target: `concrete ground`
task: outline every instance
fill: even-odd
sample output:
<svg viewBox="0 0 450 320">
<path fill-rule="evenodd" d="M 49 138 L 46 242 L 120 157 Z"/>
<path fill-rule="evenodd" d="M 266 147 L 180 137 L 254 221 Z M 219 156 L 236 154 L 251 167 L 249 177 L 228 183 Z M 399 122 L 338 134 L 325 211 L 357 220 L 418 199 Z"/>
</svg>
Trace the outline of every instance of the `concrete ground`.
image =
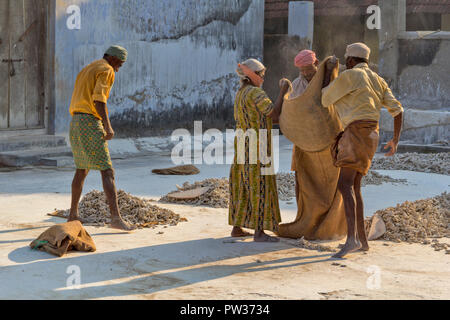
<svg viewBox="0 0 450 320">
<path fill-rule="evenodd" d="M 166 204 L 159 205 L 173 210 L 189 220 L 172 227 L 138 230 L 128 234 L 108 228 L 85 227 L 97 243 L 96 253 L 71 253 L 59 259 L 44 252 L 32 251 L 27 245 L 48 227 L 65 220 L 45 216 L 56 208 L 65 209 L 70 206 L 70 186 L 73 173 L 73 168 L 59 169 L 30 168 L 24 170 L 0 172 L 0 299 L 450 299 L 450 256 L 426 246 L 417 244 L 399 244 L 382 241 L 372 241 L 370 252 L 353 254 L 342 260 L 333 260 L 330 253 L 297 248 L 295 240 L 282 239 L 281 243 L 271 244 L 252 243 L 251 238 L 232 242 L 229 236 L 231 228 L 227 224 L 227 209 L 222 209 Z M 142 197 L 157 199 L 185 181 L 193 182 L 212 177 L 228 177 L 228 165 L 213 166 L 199 165 L 202 174 L 187 177 L 157 176 L 151 173 L 151 169 L 171 166 L 170 158 L 161 155 L 115 160 L 118 188 Z M 366 215 L 372 215 L 375 211 L 404 202 L 434 196 L 450 190 L 449 176 L 401 171 L 377 171 L 392 177 L 408 179 L 408 184 L 368 186 L 362 190 L 365 201 Z M 280 171 L 288 171 L 290 167 L 291 145 L 282 144 L 280 155 Z M 283 222 L 292 221 L 296 214 L 295 201 L 281 203 Z M 101 188 L 100 174 L 92 171 L 86 182 L 84 193 Z M 80 287 L 72 288 L 68 285 L 79 270 Z M 326 243 L 336 247 L 341 242 Z"/>
</svg>

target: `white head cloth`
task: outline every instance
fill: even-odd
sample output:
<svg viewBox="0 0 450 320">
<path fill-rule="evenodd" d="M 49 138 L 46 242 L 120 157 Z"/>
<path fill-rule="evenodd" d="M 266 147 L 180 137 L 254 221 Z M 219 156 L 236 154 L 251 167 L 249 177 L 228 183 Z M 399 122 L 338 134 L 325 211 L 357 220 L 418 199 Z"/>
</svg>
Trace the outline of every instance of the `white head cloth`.
<svg viewBox="0 0 450 320">
<path fill-rule="evenodd" d="M 259 72 L 265 70 L 266 68 L 261 62 L 257 60 L 252 58 L 253 59 L 249 59 L 239 64 L 246 66 L 255 72 Z M 236 72 L 241 79 L 243 79 L 247 78 L 247 77 L 241 69 L 241 68 L 238 67 L 236 71 Z"/>
<path fill-rule="evenodd" d="M 345 55 L 345 58 L 352 57 L 364 58 L 368 60 L 370 56 L 371 50 L 368 46 L 363 43 L 358 42 L 360 43 L 354 43 L 348 46 L 347 47 Z"/>
</svg>

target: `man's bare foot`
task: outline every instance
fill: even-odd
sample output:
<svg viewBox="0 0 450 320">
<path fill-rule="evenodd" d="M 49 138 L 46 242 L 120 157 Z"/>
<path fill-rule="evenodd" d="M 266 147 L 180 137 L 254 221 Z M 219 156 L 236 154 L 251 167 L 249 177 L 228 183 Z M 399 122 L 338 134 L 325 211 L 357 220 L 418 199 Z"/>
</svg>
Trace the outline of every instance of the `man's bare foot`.
<svg viewBox="0 0 450 320">
<path fill-rule="evenodd" d="M 369 247 L 368 243 L 361 243 L 361 248 L 358 250 L 361 251 L 365 252 L 369 251 Z"/>
<path fill-rule="evenodd" d="M 238 227 L 233 227 L 233 229 L 231 233 L 231 237 L 246 237 L 254 235 L 250 233 L 243 230 L 242 228 Z"/>
<path fill-rule="evenodd" d="M 337 254 L 333 255 L 333 258 L 342 258 L 346 255 L 353 252 L 357 251 L 362 248 L 362 246 L 360 242 L 356 240 L 347 240 L 347 241 L 344 246 Z"/>
<path fill-rule="evenodd" d="M 280 240 L 279 238 L 273 237 L 268 235 L 263 232 L 256 232 L 254 236 L 254 241 L 257 242 L 279 242 Z"/>
<path fill-rule="evenodd" d="M 368 245 L 367 237 L 364 235 L 358 235 L 358 241 L 360 242 L 361 246 L 362 247 L 358 250 L 364 252 L 369 251 L 369 243 Z"/>
<path fill-rule="evenodd" d="M 127 231 L 131 231 L 136 229 L 136 228 L 131 226 L 120 218 L 112 218 L 111 221 L 111 225 L 110 223 L 111 228 L 123 230 Z"/>
</svg>

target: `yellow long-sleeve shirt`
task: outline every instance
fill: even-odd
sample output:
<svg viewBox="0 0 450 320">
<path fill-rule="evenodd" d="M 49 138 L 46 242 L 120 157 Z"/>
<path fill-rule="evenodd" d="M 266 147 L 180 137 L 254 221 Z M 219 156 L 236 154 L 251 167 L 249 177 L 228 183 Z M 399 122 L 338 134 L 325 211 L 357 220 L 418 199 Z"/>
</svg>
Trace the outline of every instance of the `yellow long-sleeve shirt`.
<svg viewBox="0 0 450 320">
<path fill-rule="evenodd" d="M 322 103 L 323 107 L 328 107 L 334 105 L 344 129 L 353 122 L 359 120 L 372 120 L 379 121 L 381 108 L 383 105 L 394 118 L 403 111 L 403 108 L 401 104 L 393 95 L 385 80 L 370 69 L 366 63 L 360 63 L 352 69 L 344 71 L 327 87 L 322 90 Z"/>
<path fill-rule="evenodd" d="M 76 113 L 86 113 L 91 114 L 101 120 L 102 120 L 95 107 L 94 101 L 102 102 L 106 104 L 115 79 L 115 73 L 113 68 L 104 58 L 93 62 L 81 70 L 77 77 L 75 84 L 70 106 L 70 112 L 72 116 Z"/>
</svg>

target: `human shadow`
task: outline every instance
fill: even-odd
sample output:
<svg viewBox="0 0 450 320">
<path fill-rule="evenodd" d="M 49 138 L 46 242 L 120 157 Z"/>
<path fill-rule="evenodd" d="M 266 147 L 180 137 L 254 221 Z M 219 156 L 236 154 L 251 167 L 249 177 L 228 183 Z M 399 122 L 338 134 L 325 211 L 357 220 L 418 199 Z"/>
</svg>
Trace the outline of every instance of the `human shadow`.
<svg viewBox="0 0 450 320">
<path fill-rule="evenodd" d="M 289 268 L 305 265 L 331 261 L 329 253 L 322 255 L 318 255 L 271 260 L 262 262 L 254 262 L 239 264 L 233 264 L 225 263 L 218 265 L 201 266 L 182 270 L 176 270 L 162 273 L 154 272 L 148 272 L 130 280 L 114 284 L 101 284 L 97 285 L 93 284 L 91 286 L 75 290 L 70 289 L 66 291 L 69 299 L 88 299 L 101 297 L 105 298 L 132 295 L 149 295 L 157 292 L 208 281 L 226 277 L 237 274 L 246 274 L 250 278 L 257 279 L 257 273 L 271 270 Z M 303 261 L 303 260 L 315 259 L 311 261 Z M 145 271 L 141 269 L 141 272 Z"/>
<path fill-rule="evenodd" d="M 14 299 L 13 291 L 17 294 L 21 291 L 23 299 L 38 292 L 41 299 L 89 299 L 138 294 L 150 294 L 160 291 L 225 277 L 238 273 L 253 273 L 328 261 L 330 254 L 284 258 L 282 252 L 293 248 L 293 246 L 282 242 L 276 243 L 262 243 L 248 242 L 224 243 L 228 238 L 206 238 L 116 251 L 97 253 L 72 253 L 61 258 L 57 258 L 46 253 L 38 251 L 30 255 L 31 248 L 20 248 L 13 251 L 8 255 L 8 259 L 21 264 L 9 266 L 0 267 L 0 282 L 4 288 L 9 288 L 8 292 L 0 290 L 0 298 Z M 67 290 L 68 269 L 74 265 L 80 269 L 82 290 Z M 272 252 L 269 261 L 258 261 L 241 264 L 227 260 L 242 257 L 256 256 Z M 103 281 L 111 281 L 115 283 L 104 284 Z"/>
<path fill-rule="evenodd" d="M 19 232 L 33 230 L 42 229 L 46 229 L 50 226 L 41 226 L 37 227 L 31 227 L 16 229 L 1 230 L 0 233 L 0 235 L 6 234 Z M 13 240 L 2 240 L 1 239 L 0 244 L 8 244 L 24 242 L 31 242 L 35 239 L 17 239 Z"/>
<path fill-rule="evenodd" d="M 17 240 L 12 240 L 0 241 L 0 244 L 7 244 L 16 243 L 27 242 L 31 242 L 35 239 L 19 239 Z"/>
<path fill-rule="evenodd" d="M 12 233 L 26 231 L 40 229 L 48 228 L 51 226 L 49 225 L 46 226 L 32 227 L 27 228 L 15 229 L 2 230 L 1 229 L 0 234 Z"/>
</svg>

